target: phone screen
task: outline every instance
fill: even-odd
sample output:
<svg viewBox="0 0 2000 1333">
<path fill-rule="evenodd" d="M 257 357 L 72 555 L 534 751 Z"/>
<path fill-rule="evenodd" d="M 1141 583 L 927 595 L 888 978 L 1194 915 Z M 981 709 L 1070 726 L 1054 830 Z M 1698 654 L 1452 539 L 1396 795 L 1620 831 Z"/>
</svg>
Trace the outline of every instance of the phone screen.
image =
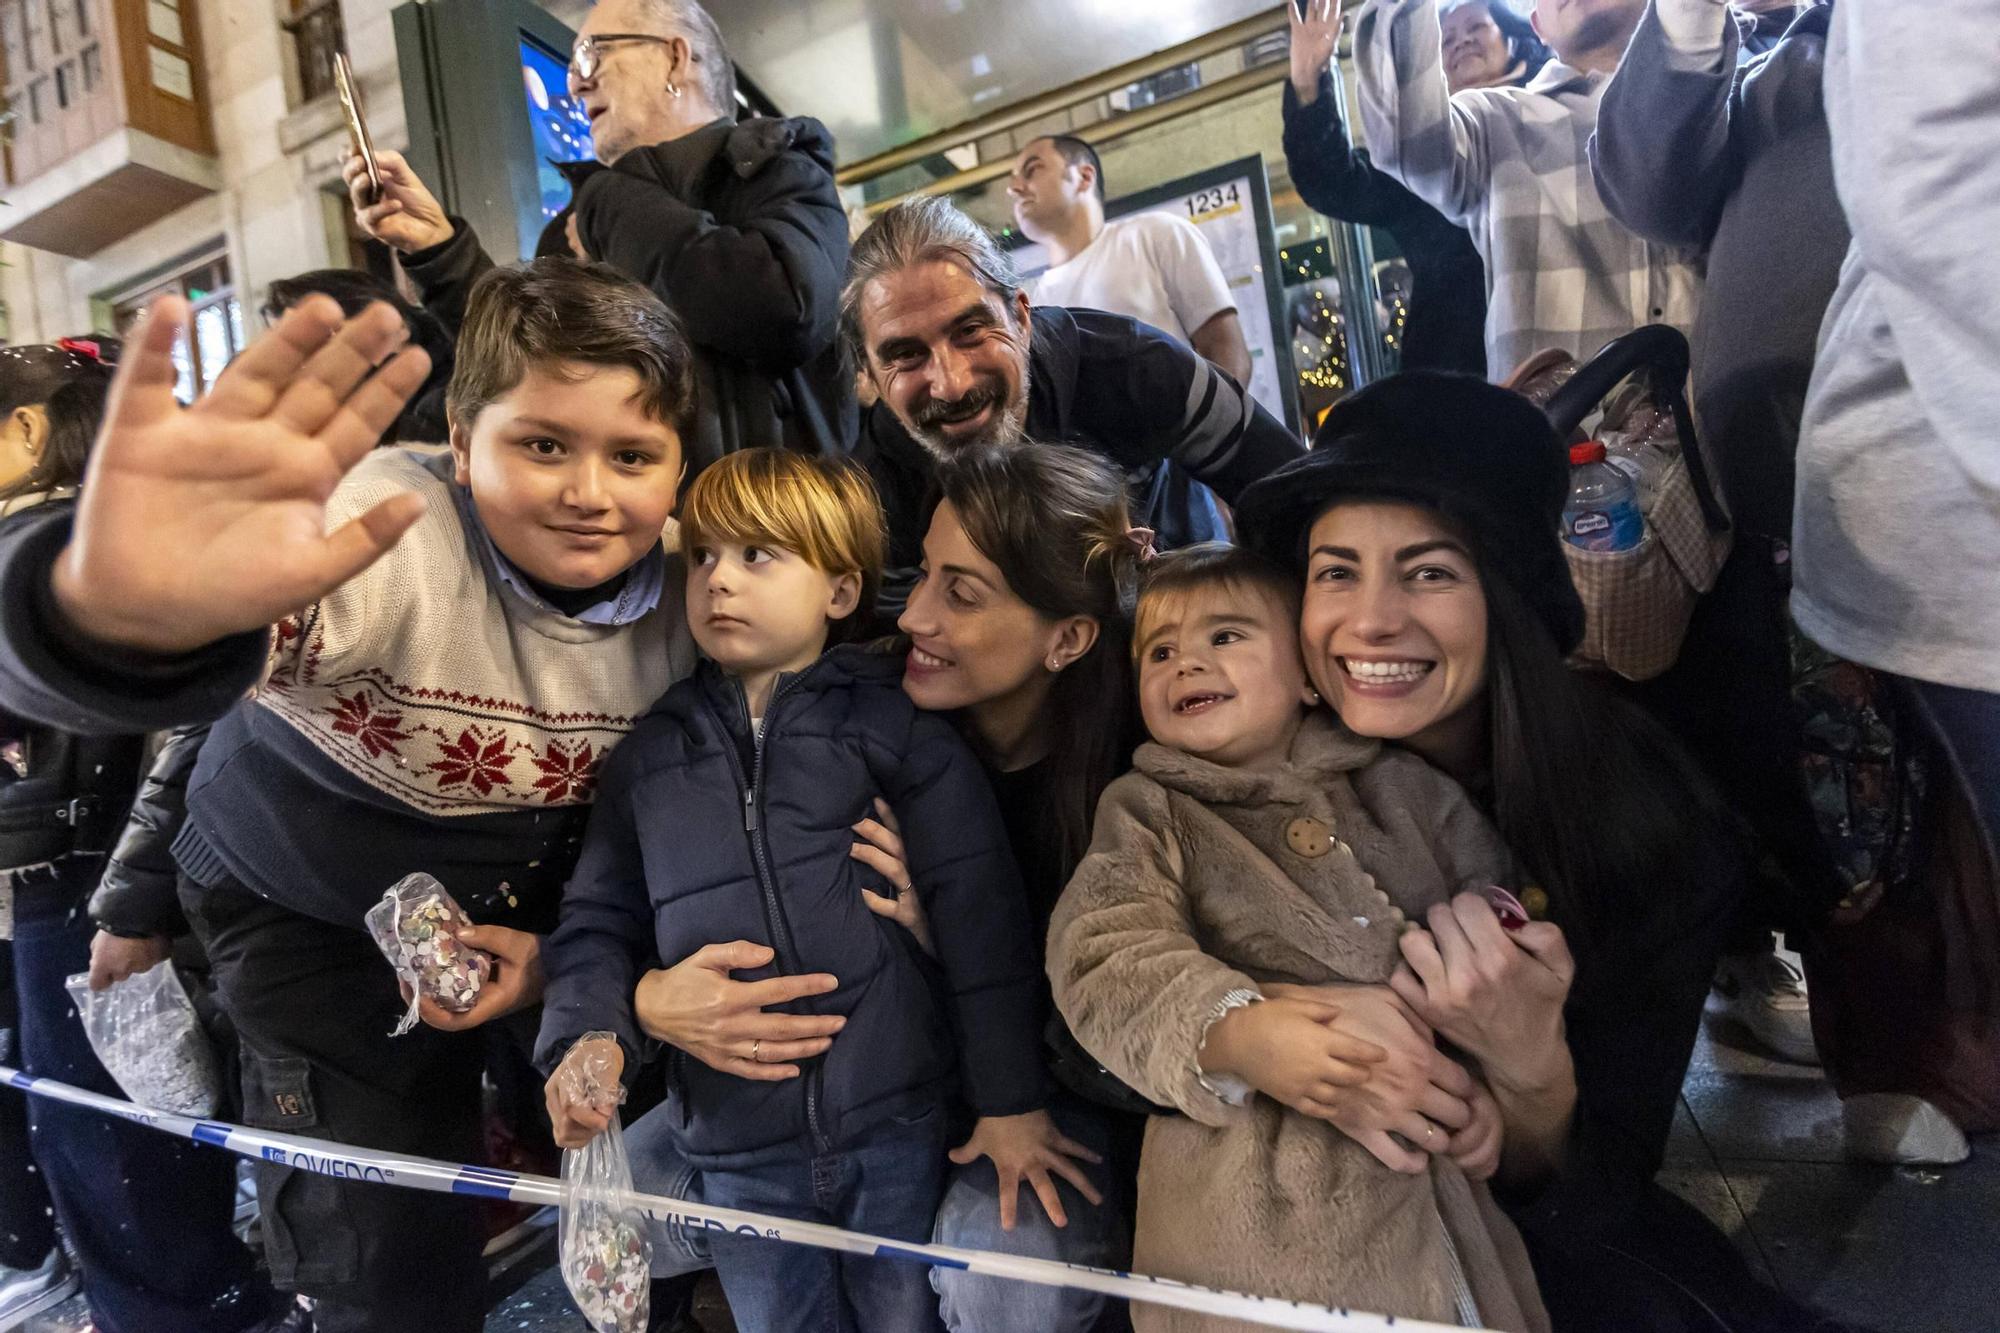
<svg viewBox="0 0 2000 1333">
<path fill-rule="evenodd" d="M 362 111 L 360 96 L 347 55 L 338 51 L 335 55 L 335 78 L 338 93 L 352 143 L 361 156 L 369 179 L 371 200 L 379 198 L 381 191 L 381 175 Z"/>
</svg>

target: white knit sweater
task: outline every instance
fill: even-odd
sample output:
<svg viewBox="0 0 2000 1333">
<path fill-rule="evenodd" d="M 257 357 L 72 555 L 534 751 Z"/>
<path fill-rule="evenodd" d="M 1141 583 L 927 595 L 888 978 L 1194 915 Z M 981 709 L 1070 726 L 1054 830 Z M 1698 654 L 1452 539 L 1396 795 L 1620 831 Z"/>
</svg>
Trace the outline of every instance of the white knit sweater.
<svg viewBox="0 0 2000 1333">
<path fill-rule="evenodd" d="M 344 770 L 393 799 L 432 816 L 471 815 L 587 802 L 604 757 L 670 684 L 691 672 L 696 657 L 684 610 L 685 577 L 672 525 L 666 535 L 669 565 L 658 608 L 623 626 L 584 624 L 530 603 L 496 578 L 480 534 L 467 528 L 449 473 L 449 456 L 426 450 L 380 450 L 355 469 L 329 503 L 329 524 L 338 525 L 400 490 L 418 490 L 429 502 L 426 514 L 389 555 L 335 592 L 275 627 L 270 670 L 255 698 Z"/>
</svg>

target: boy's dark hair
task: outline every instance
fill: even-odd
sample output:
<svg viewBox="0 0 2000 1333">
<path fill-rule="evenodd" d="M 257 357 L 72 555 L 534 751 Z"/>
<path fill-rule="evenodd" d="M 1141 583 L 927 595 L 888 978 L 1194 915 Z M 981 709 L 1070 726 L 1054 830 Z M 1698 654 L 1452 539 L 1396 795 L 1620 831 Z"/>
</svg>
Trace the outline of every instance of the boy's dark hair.
<svg viewBox="0 0 2000 1333">
<path fill-rule="evenodd" d="M 1089 165 L 1094 170 L 1094 190 L 1101 203 L 1107 198 L 1105 177 L 1100 157 L 1096 150 L 1085 140 L 1071 135 L 1048 135 L 1046 139 L 1071 167 Z"/>
<path fill-rule="evenodd" d="M 460 333 L 446 405 L 453 424 L 469 427 L 480 411 L 518 385 L 530 368 L 557 375 L 565 363 L 626 368 L 639 377 L 641 405 L 648 415 L 687 436 L 696 407 L 691 348 L 677 318 L 653 292 L 604 265 L 551 257 L 490 271 L 474 286 Z"/>
</svg>

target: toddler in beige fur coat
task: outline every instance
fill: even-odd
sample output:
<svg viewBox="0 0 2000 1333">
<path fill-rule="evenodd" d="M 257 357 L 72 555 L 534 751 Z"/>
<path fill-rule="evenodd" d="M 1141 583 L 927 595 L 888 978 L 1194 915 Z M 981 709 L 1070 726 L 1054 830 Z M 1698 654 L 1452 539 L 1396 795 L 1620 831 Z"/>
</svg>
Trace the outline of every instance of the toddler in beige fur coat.
<svg viewBox="0 0 2000 1333">
<path fill-rule="evenodd" d="M 1401 1146 L 1383 1131 L 1352 1138 L 1326 1117 L 1357 1049 L 1327 1027 L 1325 1005 L 1282 987 L 1389 980 L 1406 920 L 1459 891 L 1501 882 L 1509 859 L 1496 834 L 1457 786 L 1418 758 L 1353 736 L 1317 707 L 1299 659 L 1296 582 L 1239 548 L 1204 546 L 1158 557 L 1149 567 L 1135 634 L 1142 712 L 1153 740 L 1099 802 L 1091 849 L 1065 891 L 1052 922 L 1047 964 L 1057 1004 L 1081 1044 L 1140 1093 L 1183 1114 L 1150 1120 L 1141 1161 L 1134 1269 L 1157 1277 L 1444 1323 L 1530 1333 L 1549 1327 L 1523 1245 L 1482 1182 L 1499 1163 L 1500 1117 L 1489 1093 L 1472 1083 L 1473 1123 L 1453 1133 L 1412 1123 Z M 1134 1305 L 1138 1333 L 1250 1327 L 1191 1313 Z M 1408 1146 L 1438 1149 L 1415 1174 L 1386 1164 L 1416 1160 Z M 1228 1042 L 1206 1044 L 1224 1018 L 1233 1018 Z"/>
</svg>

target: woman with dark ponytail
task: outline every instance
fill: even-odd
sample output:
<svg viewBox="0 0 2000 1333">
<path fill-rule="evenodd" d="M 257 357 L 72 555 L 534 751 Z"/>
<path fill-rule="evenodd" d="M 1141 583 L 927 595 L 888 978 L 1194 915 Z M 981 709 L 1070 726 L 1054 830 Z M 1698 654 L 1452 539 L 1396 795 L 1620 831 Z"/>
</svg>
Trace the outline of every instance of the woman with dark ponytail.
<svg viewBox="0 0 2000 1333">
<path fill-rule="evenodd" d="M 1138 570 L 1151 535 L 1130 527 L 1123 479 L 1097 456 L 1061 446 L 1023 444 L 968 452 L 940 464 L 918 580 L 898 625 L 911 638 L 904 689 L 921 708 L 956 714 L 993 781 L 1043 945 L 1054 904 L 1088 847 L 1097 797 L 1128 767 L 1139 736 L 1129 646 Z M 1015 1180 L 962 1149 L 938 1217 L 939 1242 L 1099 1266 L 1122 1267 L 1129 1249 L 1129 1208 L 1145 1104 L 1104 1072 L 1054 1019 L 1048 1029 L 1053 1080 L 1047 1112 L 1060 1132 L 1043 1146 L 1043 1166 Z M 954 1333 L 1021 1327 L 1064 1333 L 1094 1328 L 1106 1299 L 1089 1292 L 1030 1286 L 936 1268 L 942 1316 Z"/>
</svg>

